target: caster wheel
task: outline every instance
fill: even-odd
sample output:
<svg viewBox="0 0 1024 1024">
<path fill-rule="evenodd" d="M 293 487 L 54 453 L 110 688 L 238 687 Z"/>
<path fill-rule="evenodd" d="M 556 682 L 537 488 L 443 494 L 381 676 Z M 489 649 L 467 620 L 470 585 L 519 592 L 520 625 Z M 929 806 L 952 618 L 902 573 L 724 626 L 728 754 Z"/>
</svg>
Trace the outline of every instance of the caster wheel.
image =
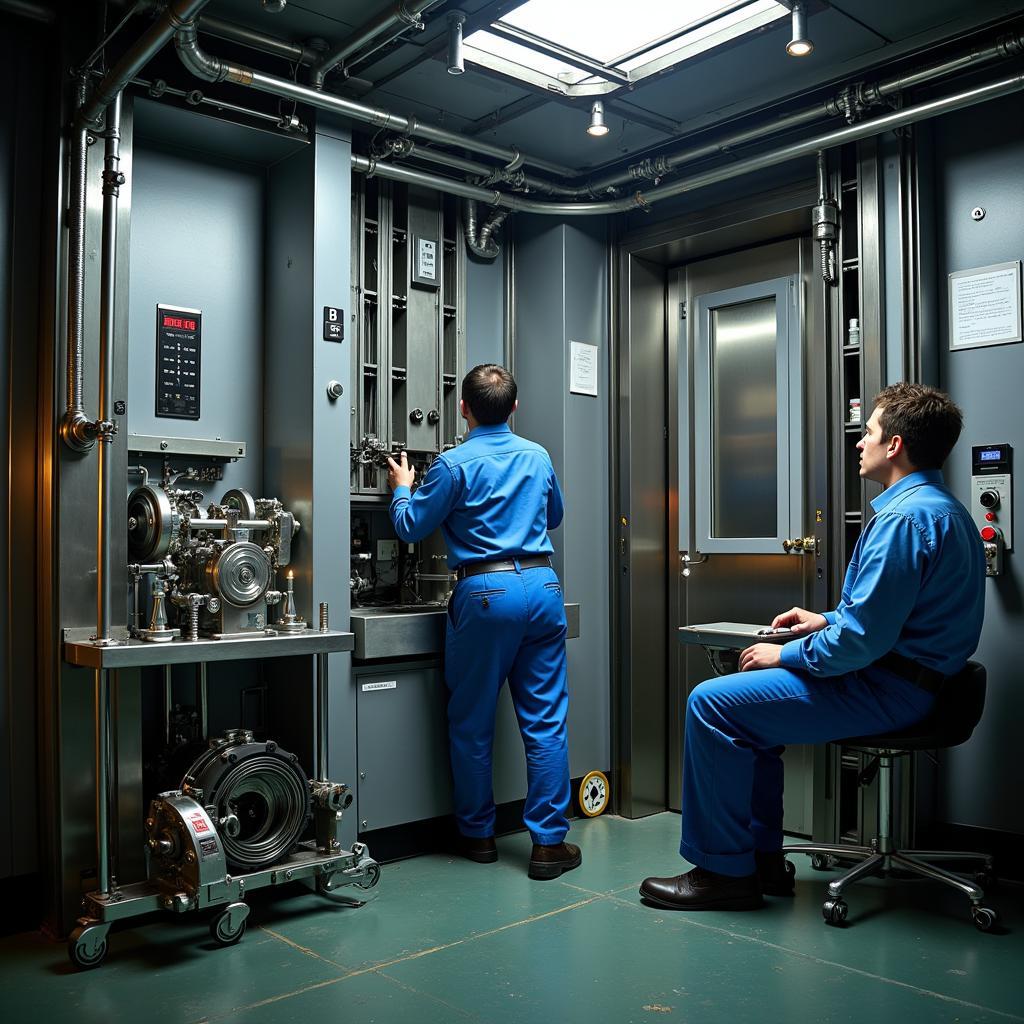
<svg viewBox="0 0 1024 1024">
<path fill-rule="evenodd" d="M 107 933 L 109 926 L 80 926 L 73 931 L 69 937 L 68 944 L 68 953 L 70 961 L 77 967 L 84 970 L 98 967 L 104 960 L 108 952 Z"/>
<path fill-rule="evenodd" d="M 791 881 L 795 879 L 796 869 L 795 864 L 787 859 L 788 860 L 784 860 L 784 868 L 787 878 Z"/>
<path fill-rule="evenodd" d="M 359 888 L 366 890 L 374 888 L 379 883 L 381 872 L 380 865 L 375 862 L 367 868 L 366 877 L 362 881 L 355 883 Z"/>
<path fill-rule="evenodd" d="M 829 870 L 832 865 L 832 860 L 828 855 L 816 853 L 812 855 L 810 861 L 812 869 L 819 871 Z"/>
<path fill-rule="evenodd" d="M 997 916 L 995 911 L 989 908 L 982 906 L 975 906 L 971 908 L 971 915 L 974 925 L 979 931 L 986 932 L 990 932 L 995 928 L 997 921 Z"/>
<path fill-rule="evenodd" d="M 823 903 L 822 910 L 823 918 L 827 924 L 834 925 L 840 925 L 845 922 L 848 912 L 848 905 L 843 899 L 828 899 Z"/>
<path fill-rule="evenodd" d="M 220 946 L 228 946 L 233 945 L 240 941 L 246 931 L 246 919 L 248 915 L 248 907 L 242 904 L 245 909 L 244 915 L 234 909 L 235 905 L 219 914 L 211 920 L 209 928 L 212 939 Z"/>
</svg>

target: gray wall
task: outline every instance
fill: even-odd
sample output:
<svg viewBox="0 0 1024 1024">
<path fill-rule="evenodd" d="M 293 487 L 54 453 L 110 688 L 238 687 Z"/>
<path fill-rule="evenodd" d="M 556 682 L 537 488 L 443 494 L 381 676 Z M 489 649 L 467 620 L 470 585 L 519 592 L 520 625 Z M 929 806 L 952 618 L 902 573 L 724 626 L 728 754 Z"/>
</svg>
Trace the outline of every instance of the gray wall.
<svg viewBox="0 0 1024 1024">
<path fill-rule="evenodd" d="M 944 118 L 934 124 L 937 246 L 939 384 L 964 408 L 965 430 L 946 468 L 947 480 L 961 501 L 969 498 L 971 444 L 998 442 L 1012 443 L 1017 452 L 1016 498 L 1021 500 L 1020 474 L 1024 468 L 1024 415 L 1021 408 L 1021 384 L 1024 379 L 1024 343 L 948 352 L 946 281 L 951 272 L 1024 258 L 1024 125 L 1019 98 L 1011 98 Z M 984 716 L 971 741 L 945 754 L 940 789 L 940 819 L 950 823 L 996 828 L 1024 834 L 1024 763 L 1019 756 L 1020 724 L 1024 719 L 1024 689 L 1021 685 L 1022 589 L 1024 585 L 1019 540 L 1016 552 L 1006 556 L 1004 576 L 986 581 L 986 609 L 984 629 L 976 658 L 988 668 L 988 692 Z M 975 222 L 969 214 L 976 205 L 988 211 L 983 221 Z M 1018 513 L 1017 531 L 1023 527 Z"/>
<path fill-rule="evenodd" d="M 128 427 L 130 433 L 244 441 L 247 445 L 247 458 L 226 466 L 223 482 L 196 485 L 212 501 L 230 487 L 242 487 L 262 497 L 263 285 L 264 169 L 193 152 L 183 155 L 163 151 L 142 138 L 146 105 L 139 105 L 131 234 L 129 325 L 130 329 Z M 155 306 L 159 303 L 202 309 L 200 418 L 194 421 L 155 416 Z"/>
<path fill-rule="evenodd" d="M 520 397 L 515 432 L 543 444 L 549 451 L 565 497 L 565 522 L 553 535 L 556 563 L 567 601 L 581 604 L 581 636 L 568 643 L 570 706 L 570 766 L 573 777 L 610 766 L 609 501 L 610 448 L 609 427 L 609 266 L 605 223 L 575 221 L 562 224 L 539 218 L 520 218 L 516 225 L 516 305 L 515 368 Z M 596 398 L 568 393 L 570 340 L 597 345 L 599 358 L 599 393 Z"/>
<path fill-rule="evenodd" d="M 505 308 L 504 277 L 508 246 L 502 238 L 501 251 L 495 260 L 487 262 L 467 254 L 466 317 L 467 342 L 466 347 L 467 369 L 485 362 L 504 363 L 504 320 Z M 507 226 L 502 234 L 509 235 Z"/>
</svg>

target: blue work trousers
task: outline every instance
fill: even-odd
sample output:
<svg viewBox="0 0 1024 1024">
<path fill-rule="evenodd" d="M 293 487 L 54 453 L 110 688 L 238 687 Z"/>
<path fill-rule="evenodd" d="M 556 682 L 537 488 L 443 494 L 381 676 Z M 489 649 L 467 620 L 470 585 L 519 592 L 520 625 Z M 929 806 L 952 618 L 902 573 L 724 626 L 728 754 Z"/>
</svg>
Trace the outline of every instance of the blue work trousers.
<svg viewBox="0 0 1024 1024">
<path fill-rule="evenodd" d="M 523 820 L 535 843 L 550 845 L 562 842 L 568 830 L 567 810 L 570 800 L 567 734 L 568 699 L 565 642 L 567 629 L 561 585 L 550 567 L 534 567 L 515 571 L 482 574 L 459 581 L 450 600 L 446 642 L 445 677 L 450 692 L 448 710 L 455 811 L 460 833 L 471 838 L 494 835 L 495 815 L 492 782 L 492 751 L 498 695 L 507 678 L 526 753 L 528 784 Z"/>
<path fill-rule="evenodd" d="M 754 850 L 773 851 L 782 848 L 784 744 L 818 743 L 848 737 L 894 731 L 918 722 L 932 709 L 934 696 L 885 670 L 873 669 L 826 679 L 779 667 L 733 674 L 700 683 L 687 700 L 683 763 L 681 855 L 691 863 L 723 875 L 744 876 L 755 872 Z"/>
</svg>

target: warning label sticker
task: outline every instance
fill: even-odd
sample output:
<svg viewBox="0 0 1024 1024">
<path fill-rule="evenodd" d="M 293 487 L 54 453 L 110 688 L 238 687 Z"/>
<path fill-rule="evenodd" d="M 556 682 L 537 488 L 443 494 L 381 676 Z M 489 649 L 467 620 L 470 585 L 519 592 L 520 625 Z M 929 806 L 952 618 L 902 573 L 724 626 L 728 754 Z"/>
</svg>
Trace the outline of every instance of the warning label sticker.
<svg viewBox="0 0 1024 1024">
<path fill-rule="evenodd" d="M 216 855 L 219 851 L 217 840 L 213 837 L 199 840 L 200 853 L 203 858 L 213 855 Z"/>
<path fill-rule="evenodd" d="M 199 813 L 194 813 L 189 820 L 193 830 L 197 834 L 205 833 L 210 831 L 209 825 L 203 815 Z"/>
</svg>

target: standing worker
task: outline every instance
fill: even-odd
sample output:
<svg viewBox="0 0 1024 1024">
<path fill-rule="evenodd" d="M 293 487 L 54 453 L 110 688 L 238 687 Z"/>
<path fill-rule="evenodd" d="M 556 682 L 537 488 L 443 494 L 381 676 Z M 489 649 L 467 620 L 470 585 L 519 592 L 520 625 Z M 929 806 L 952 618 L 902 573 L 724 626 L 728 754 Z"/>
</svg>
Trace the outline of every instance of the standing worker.
<svg viewBox="0 0 1024 1024">
<path fill-rule="evenodd" d="M 528 784 L 523 820 L 534 842 L 528 873 L 532 879 L 552 879 L 581 865 L 580 847 L 566 842 L 570 796 L 567 733 L 566 621 L 561 587 L 550 560 L 553 547 L 547 533 L 563 521 L 563 500 L 549 455 L 543 447 L 513 434 L 506 422 L 517 407 L 517 387 L 511 374 L 502 365 L 485 364 L 474 367 L 463 380 L 460 411 L 470 430 L 464 443 L 436 457 L 415 495 L 410 491 L 416 474 L 402 451 L 400 464 L 389 457 L 390 513 L 398 538 L 407 543 L 421 540 L 440 527 L 448 547 L 448 564 L 459 579 L 448 605 L 445 659 L 455 810 L 464 855 L 480 864 L 497 861 L 492 774 L 492 753 L 497 699 L 507 678 L 526 752 Z"/>
</svg>

